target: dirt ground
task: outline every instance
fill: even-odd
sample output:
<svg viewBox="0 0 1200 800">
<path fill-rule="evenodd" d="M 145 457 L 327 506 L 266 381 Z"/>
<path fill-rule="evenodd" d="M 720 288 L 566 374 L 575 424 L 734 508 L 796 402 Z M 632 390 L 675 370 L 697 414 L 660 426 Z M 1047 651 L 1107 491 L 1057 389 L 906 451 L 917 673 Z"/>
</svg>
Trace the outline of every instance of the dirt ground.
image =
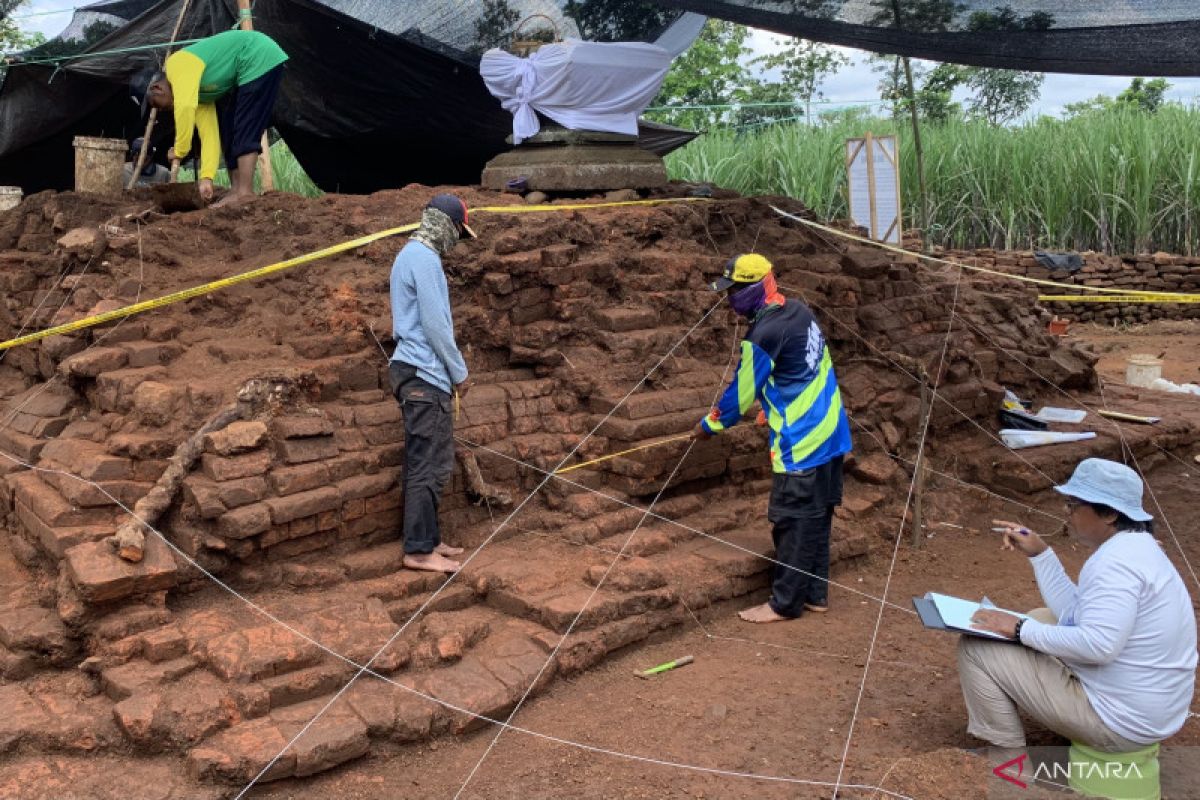
<svg viewBox="0 0 1200 800">
<path fill-rule="evenodd" d="M 763 599 L 755 596 L 706 610 L 694 625 L 626 649 L 578 678 L 561 682 L 523 708 L 513 723 L 537 733 L 627 755 L 603 754 L 509 730 L 497 739 L 495 728 L 359 761 L 302 782 L 291 780 L 256 788 L 250 796 L 270 799 L 419 797 L 510 798 L 830 798 L 831 785 L 792 783 L 710 772 L 724 771 L 818 782 L 875 786 L 920 800 L 983 798 L 999 784 L 984 757 L 964 752 L 982 744 L 968 735 L 955 665 L 956 637 L 924 630 L 909 611 L 909 598 L 931 590 L 971 597 L 985 595 L 1001 606 L 1027 609 L 1041 604 L 1031 570 L 1018 555 L 1000 551 L 988 523 L 995 514 L 1021 514 L 998 500 L 983 508 L 946 482 L 932 482 L 927 539 L 918 552 L 903 538 L 889 582 L 889 550 L 879 546 L 869 561 L 836 572 L 831 613 L 771 626 L 750 626 L 736 619 L 737 609 Z M 1082 325 L 1071 332 L 1103 355 L 1097 368 L 1108 382 L 1120 382 L 1128 352 L 1166 352 L 1164 375 L 1178 381 L 1196 371 L 1200 324 L 1158 321 L 1128 332 Z M 1157 535 L 1196 598 L 1198 589 L 1183 560 L 1200 565 L 1195 482 L 1200 468 L 1189 463 L 1192 453 L 1180 452 L 1149 476 L 1171 530 L 1160 522 Z M 1166 798 L 1200 798 L 1200 761 L 1189 755 L 1200 742 L 1199 702 L 1186 726 L 1163 747 L 1163 791 Z M 1060 533 L 1050 539 L 1070 572 L 1076 573 L 1088 554 Z M 690 653 L 696 663 L 647 681 L 632 672 Z M 1029 504 L 1055 515 L 1062 513 L 1058 496 L 1046 493 Z M 1065 743 L 1048 732 L 1030 730 L 1030 745 Z M 879 792 L 843 788 L 841 797 L 887 797 Z M 854 592 L 886 598 L 904 610 L 889 606 L 881 616 L 878 603 Z M 708 773 L 653 763 L 652 759 L 703 767 Z M 848 752 L 845 771 L 838 775 L 843 752 Z"/>
</svg>

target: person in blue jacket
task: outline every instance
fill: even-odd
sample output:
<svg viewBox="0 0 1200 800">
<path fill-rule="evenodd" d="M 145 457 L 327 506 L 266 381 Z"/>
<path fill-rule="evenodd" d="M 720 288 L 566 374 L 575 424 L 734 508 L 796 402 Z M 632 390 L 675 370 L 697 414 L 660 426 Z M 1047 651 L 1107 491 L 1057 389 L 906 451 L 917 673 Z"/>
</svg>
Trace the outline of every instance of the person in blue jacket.
<svg viewBox="0 0 1200 800">
<path fill-rule="evenodd" d="M 829 542 L 834 508 L 841 502 L 843 457 L 852 449 L 849 428 L 827 343 L 810 308 L 801 301 L 785 298 L 778 289 L 770 261 L 759 254 L 741 254 L 729 260 L 723 275 L 709 286 L 715 291 L 725 291 L 732 310 L 749 321 L 734 379 L 710 413 L 695 426 L 693 438 L 704 440 L 736 424 L 759 401 L 769 428 L 770 457 L 774 475 L 768 508 L 776 552 L 770 600 L 738 614 L 746 622 L 765 623 L 797 618 L 806 610 L 820 613 L 828 610 Z"/>
<path fill-rule="evenodd" d="M 454 466 L 452 402 L 454 395 L 464 399 L 468 390 L 468 371 L 455 339 L 447 282 L 441 259 L 464 235 L 475 236 L 468 225 L 466 203 L 452 194 L 435 195 L 424 210 L 420 226 L 397 255 L 390 275 L 390 298 L 396 347 L 388 365 L 391 390 L 401 406 L 405 429 L 405 460 L 403 473 L 404 565 L 412 569 L 455 573 L 462 564 L 452 558 L 464 550 L 442 543 L 438 522 L 439 499 Z"/>
</svg>

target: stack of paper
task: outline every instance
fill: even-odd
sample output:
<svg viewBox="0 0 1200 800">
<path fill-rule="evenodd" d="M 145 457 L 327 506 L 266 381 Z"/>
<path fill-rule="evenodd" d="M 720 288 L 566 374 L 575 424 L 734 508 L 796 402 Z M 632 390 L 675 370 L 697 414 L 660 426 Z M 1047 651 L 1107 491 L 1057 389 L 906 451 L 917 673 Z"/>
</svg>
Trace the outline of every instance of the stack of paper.
<svg viewBox="0 0 1200 800">
<path fill-rule="evenodd" d="M 962 599 L 931 592 L 926 594 L 926 598 L 933 601 L 944 624 L 948 627 L 998 639 L 1006 639 L 1006 637 L 973 627 L 971 618 L 980 608 L 988 608 L 1004 612 L 1022 618 L 1027 618 L 1027 615 L 1004 609 L 997 608 L 985 599 L 982 603 Z"/>
</svg>

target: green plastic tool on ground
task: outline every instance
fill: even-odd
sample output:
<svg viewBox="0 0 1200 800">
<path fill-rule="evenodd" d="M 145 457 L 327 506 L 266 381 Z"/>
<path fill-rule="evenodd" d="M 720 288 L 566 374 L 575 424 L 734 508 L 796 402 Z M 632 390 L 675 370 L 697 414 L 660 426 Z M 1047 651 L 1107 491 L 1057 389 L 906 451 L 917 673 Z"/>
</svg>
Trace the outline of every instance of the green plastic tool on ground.
<svg viewBox="0 0 1200 800">
<path fill-rule="evenodd" d="M 648 669 L 644 671 L 638 671 L 634 673 L 637 677 L 644 678 L 649 678 L 655 675 L 680 667 L 693 663 L 695 657 L 688 655 L 659 665 Z"/>
</svg>

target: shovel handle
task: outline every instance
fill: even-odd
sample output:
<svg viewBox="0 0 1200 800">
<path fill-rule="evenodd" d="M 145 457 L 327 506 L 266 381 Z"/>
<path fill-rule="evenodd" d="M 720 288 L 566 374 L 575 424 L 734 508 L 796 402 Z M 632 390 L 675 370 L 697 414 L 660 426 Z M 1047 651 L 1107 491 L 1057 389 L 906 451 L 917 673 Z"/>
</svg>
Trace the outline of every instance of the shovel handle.
<svg viewBox="0 0 1200 800">
<path fill-rule="evenodd" d="M 173 183 L 177 182 L 178 178 L 178 174 L 180 167 L 180 159 L 172 159 L 170 171 L 170 182 Z"/>
</svg>

